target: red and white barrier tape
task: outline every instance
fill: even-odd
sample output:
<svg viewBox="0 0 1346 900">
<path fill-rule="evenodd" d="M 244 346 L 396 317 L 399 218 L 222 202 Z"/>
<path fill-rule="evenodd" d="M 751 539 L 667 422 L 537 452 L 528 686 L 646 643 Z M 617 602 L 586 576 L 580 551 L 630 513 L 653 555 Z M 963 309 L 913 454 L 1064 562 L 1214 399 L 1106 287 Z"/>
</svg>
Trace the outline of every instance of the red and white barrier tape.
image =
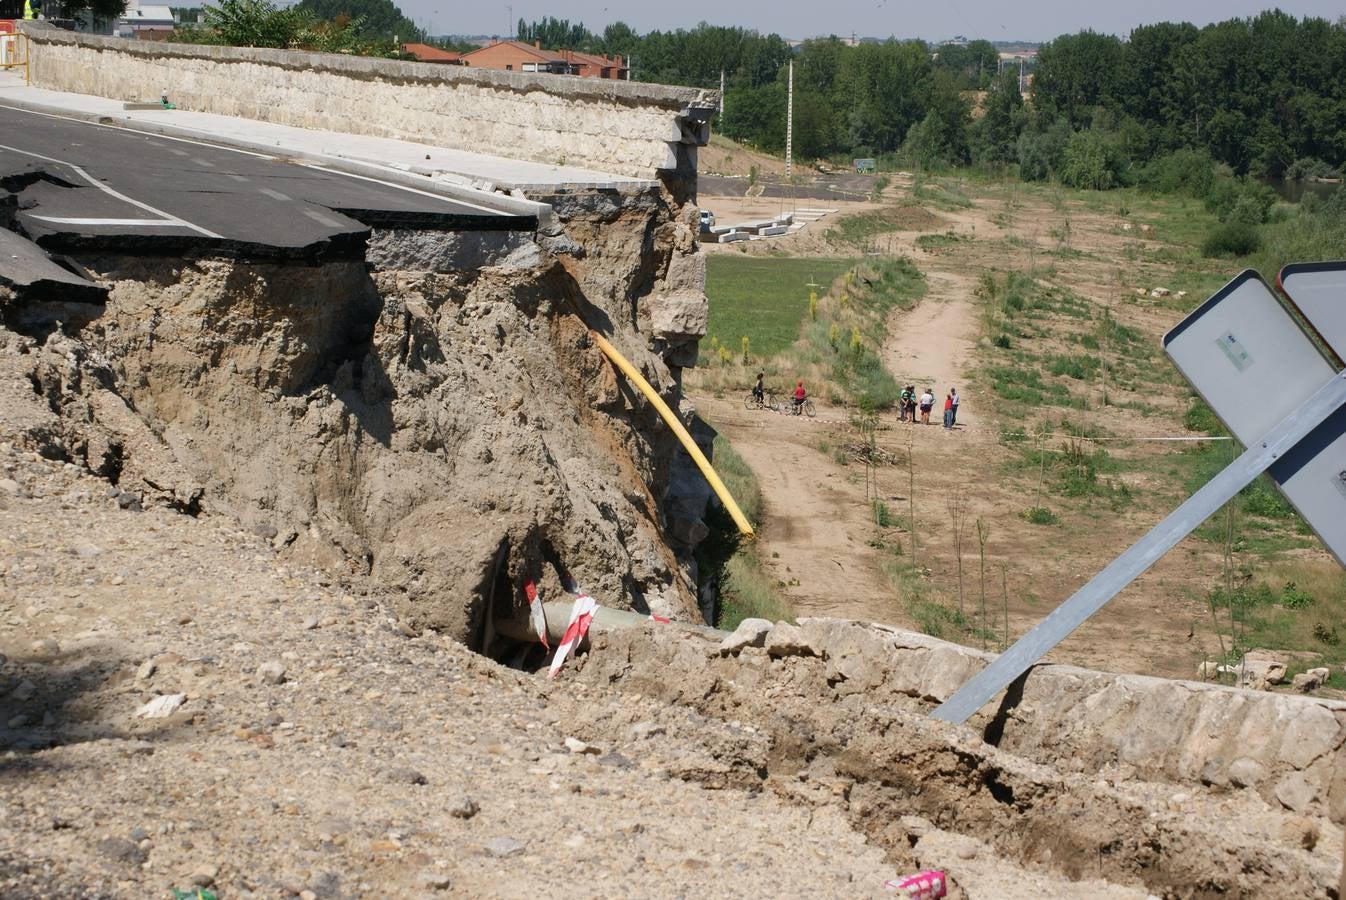
<svg viewBox="0 0 1346 900">
<path fill-rule="evenodd" d="M 525 593 L 529 601 L 530 613 L 530 620 L 538 639 L 545 649 L 549 650 L 547 627 L 545 612 L 543 604 L 534 581 L 530 578 L 524 582 Z"/>
<path fill-rule="evenodd" d="M 555 678 L 572 650 L 582 641 L 590 626 L 597 603 L 589 596 L 581 592 L 576 598 L 566 630 L 560 643 L 557 648 L 549 670 L 549 678 Z"/>
</svg>

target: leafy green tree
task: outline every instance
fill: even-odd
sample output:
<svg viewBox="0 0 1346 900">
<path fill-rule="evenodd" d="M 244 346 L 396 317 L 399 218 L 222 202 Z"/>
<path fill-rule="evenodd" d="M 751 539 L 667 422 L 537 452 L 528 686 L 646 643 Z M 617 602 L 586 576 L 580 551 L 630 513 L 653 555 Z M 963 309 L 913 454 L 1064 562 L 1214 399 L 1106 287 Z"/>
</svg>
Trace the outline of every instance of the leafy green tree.
<svg viewBox="0 0 1346 900">
<path fill-rule="evenodd" d="M 1084 189 L 1105 190 L 1115 187 L 1122 183 L 1124 160 L 1116 146 L 1099 130 L 1090 130 L 1073 134 L 1064 148 L 1059 176 L 1062 182 L 1071 186 Z"/>
<path fill-rule="evenodd" d="M 1123 57 L 1123 45 L 1117 37 L 1083 31 L 1075 35 L 1064 35 L 1046 44 L 1039 50 L 1033 85 L 1035 106 L 1048 116 L 1065 118 L 1073 128 L 1089 127 L 1096 106 L 1114 105 L 1119 94 Z"/>
<path fill-rule="evenodd" d="M 314 20 L 334 21 L 344 16 L 346 21 L 359 21 L 358 32 L 361 37 L 370 41 L 380 39 L 391 41 L 395 36 L 399 43 L 421 41 L 425 34 L 390 0 L 301 0 L 293 9 L 309 13 Z"/>
<path fill-rule="evenodd" d="M 992 82 L 986 97 L 983 116 L 975 123 L 972 141 L 976 161 L 996 163 L 1016 161 L 1018 139 L 1027 119 L 1019 86 L 1018 70 L 1003 71 Z"/>
<path fill-rule="evenodd" d="M 1065 150 L 1072 133 L 1068 122 L 1064 119 L 1045 119 L 1041 116 L 1030 118 L 1029 125 L 1020 135 L 1017 148 L 1017 154 L 1021 178 L 1030 181 L 1047 180 L 1061 167 Z"/>
</svg>

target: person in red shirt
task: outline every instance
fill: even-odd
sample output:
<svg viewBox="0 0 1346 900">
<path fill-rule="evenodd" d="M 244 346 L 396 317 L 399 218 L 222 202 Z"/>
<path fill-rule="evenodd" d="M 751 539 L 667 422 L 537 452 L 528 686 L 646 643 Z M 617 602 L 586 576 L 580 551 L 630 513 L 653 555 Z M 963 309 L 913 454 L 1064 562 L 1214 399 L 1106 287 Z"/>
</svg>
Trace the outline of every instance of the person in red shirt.
<svg viewBox="0 0 1346 900">
<path fill-rule="evenodd" d="M 946 429 L 951 429 L 953 424 L 953 395 L 951 391 L 947 393 L 943 409 L 943 427 Z"/>
<path fill-rule="evenodd" d="M 796 413 L 802 407 L 807 395 L 802 380 L 798 380 L 793 397 Z"/>
</svg>

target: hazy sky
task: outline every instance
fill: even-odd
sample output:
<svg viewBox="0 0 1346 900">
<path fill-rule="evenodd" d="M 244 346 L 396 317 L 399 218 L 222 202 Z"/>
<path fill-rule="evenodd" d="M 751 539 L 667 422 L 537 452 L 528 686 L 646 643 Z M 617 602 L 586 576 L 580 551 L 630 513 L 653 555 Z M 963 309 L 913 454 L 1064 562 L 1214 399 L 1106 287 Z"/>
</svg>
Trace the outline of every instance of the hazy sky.
<svg viewBox="0 0 1346 900">
<path fill-rule="evenodd" d="M 1132 0 L 1128 2 L 1091 3 L 1074 0 L 931 0 L 827 0 L 805 3 L 794 0 L 683 0 L 679 2 L 620 2 L 616 0 L 515 0 L 511 4 L 492 2 L 467 3 L 462 0 L 395 0 L 407 15 L 433 33 L 509 34 L 511 20 L 534 20 L 548 15 L 581 22 L 596 31 L 618 19 L 641 31 L 695 26 L 699 22 L 744 26 L 793 38 L 832 34 L 882 37 L 893 36 L 942 40 L 958 34 L 992 40 L 1042 40 L 1087 28 L 1125 35 L 1135 25 L 1168 20 L 1186 20 L 1200 24 L 1258 13 L 1272 4 L 1237 0 Z M 1289 0 L 1278 7 L 1294 16 L 1320 16 L 1334 20 L 1346 12 L 1342 0 Z"/>
</svg>

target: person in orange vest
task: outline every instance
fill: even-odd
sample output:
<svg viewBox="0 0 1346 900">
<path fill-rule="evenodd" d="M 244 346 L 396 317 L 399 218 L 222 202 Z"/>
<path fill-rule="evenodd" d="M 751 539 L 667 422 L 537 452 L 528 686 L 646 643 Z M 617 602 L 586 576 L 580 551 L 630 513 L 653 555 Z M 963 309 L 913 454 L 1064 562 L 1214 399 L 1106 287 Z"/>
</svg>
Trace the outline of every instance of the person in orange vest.
<svg viewBox="0 0 1346 900">
<path fill-rule="evenodd" d="M 25 0 L 24 5 L 24 20 L 32 20 L 36 19 L 40 6 L 34 4 L 33 0 Z"/>
</svg>

